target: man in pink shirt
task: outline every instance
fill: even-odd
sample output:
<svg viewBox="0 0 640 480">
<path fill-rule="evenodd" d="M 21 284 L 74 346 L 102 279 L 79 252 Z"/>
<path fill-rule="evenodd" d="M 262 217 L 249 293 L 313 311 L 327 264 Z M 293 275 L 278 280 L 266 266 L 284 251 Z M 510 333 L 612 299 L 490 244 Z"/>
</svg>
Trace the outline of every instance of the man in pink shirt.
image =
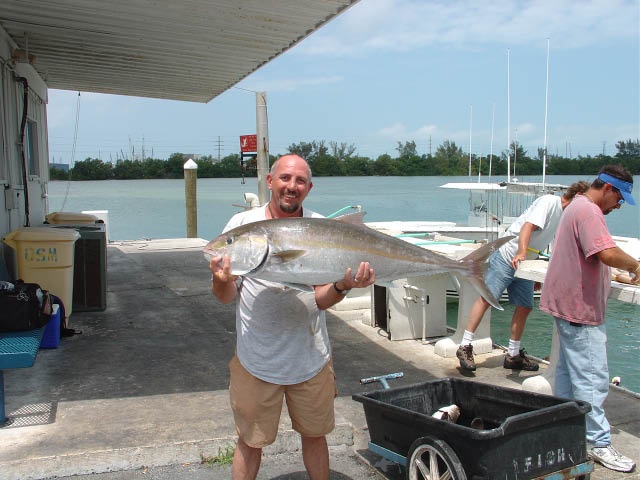
<svg viewBox="0 0 640 480">
<path fill-rule="evenodd" d="M 606 467 L 618 471 L 629 472 L 635 468 L 635 463 L 614 449 L 611 443 L 610 427 L 602 407 L 609 391 L 609 375 L 607 361 L 605 317 L 606 303 L 610 289 L 611 273 L 610 267 L 627 270 L 636 284 L 640 279 L 640 262 L 617 247 L 607 228 L 604 216 L 621 207 L 623 203 L 636 204 L 632 195 L 633 177 L 624 167 L 617 165 L 605 165 L 586 193 L 577 196 L 565 210 L 557 230 L 554 247 L 543 287 L 540 308 L 554 317 L 558 333 L 560 348 L 556 371 L 555 395 L 590 402 L 592 407 L 586 418 L 586 428 L 589 456 Z"/>
</svg>

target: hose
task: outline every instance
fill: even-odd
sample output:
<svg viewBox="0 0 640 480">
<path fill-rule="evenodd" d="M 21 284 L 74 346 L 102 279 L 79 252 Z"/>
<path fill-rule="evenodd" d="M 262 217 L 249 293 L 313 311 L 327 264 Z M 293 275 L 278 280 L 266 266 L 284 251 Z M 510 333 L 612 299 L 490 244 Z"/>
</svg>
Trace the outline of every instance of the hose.
<svg viewBox="0 0 640 480">
<path fill-rule="evenodd" d="M 24 142 L 25 140 L 25 135 L 27 118 L 28 104 L 28 98 L 29 88 L 27 79 L 23 77 L 17 77 L 16 80 L 23 84 L 24 91 L 23 96 L 23 107 L 20 131 L 20 141 L 19 143 L 22 160 L 22 175 L 24 190 L 25 218 L 25 227 L 30 227 L 30 212 L 28 188 L 28 180 L 27 161 Z"/>
</svg>

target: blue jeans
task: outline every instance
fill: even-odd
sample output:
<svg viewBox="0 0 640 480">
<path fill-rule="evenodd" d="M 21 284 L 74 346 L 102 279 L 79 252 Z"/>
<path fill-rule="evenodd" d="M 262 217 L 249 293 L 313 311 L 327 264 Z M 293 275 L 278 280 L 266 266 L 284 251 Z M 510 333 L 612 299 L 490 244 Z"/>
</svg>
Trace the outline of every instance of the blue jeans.
<svg viewBox="0 0 640 480">
<path fill-rule="evenodd" d="M 510 303 L 516 306 L 532 308 L 533 306 L 534 282 L 532 281 L 515 277 L 515 271 L 510 263 L 505 260 L 499 251 L 495 251 L 489 258 L 489 266 L 485 275 L 485 282 L 489 290 L 496 299 L 500 299 L 503 292 L 507 290 Z"/>
<path fill-rule="evenodd" d="M 606 346 L 607 338 L 605 325 L 591 326 L 587 325 L 575 326 L 563 319 L 554 316 L 559 339 L 559 355 L 556 367 L 555 392 L 556 396 L 581 400 L 591 403 L 592 409 L 586 416 L 586 431 L 587 441 L 598 447 L 603 447 L 611 444 L 610 425 L 606 418 L 603 406 L 609 391 L 609 377 Z"/>
</svg>

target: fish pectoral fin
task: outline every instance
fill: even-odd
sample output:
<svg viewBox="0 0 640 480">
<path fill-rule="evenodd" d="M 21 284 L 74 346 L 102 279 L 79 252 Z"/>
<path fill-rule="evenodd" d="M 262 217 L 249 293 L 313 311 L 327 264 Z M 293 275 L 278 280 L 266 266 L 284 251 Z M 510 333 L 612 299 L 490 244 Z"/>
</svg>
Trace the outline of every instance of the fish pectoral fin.
<svg viewBox="0 0 640 480">
<path fill-rule="evenodd" d="M 312 287 L 313 286 L 296 283 L 289 283 L 285 282 L 284 285 L 292 289 L 298 290 L 302 292 L 308 293 L 315 292 L 314 288 Z"/>
<path fill-rule="evenodd" d="M 285 250 L 278 252 L 272 252 L 271 257 L 278 259 L 281 263 L 285 263 L 296 259 L 302 256 L 306 253 L 304 250 Z"/>
</svg>

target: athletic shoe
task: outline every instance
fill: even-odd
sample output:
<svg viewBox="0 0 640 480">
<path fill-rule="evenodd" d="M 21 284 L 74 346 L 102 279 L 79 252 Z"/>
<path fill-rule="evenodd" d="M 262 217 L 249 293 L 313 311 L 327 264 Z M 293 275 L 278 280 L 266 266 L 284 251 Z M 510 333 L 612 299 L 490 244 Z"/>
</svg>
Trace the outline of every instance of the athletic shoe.
<svg viewBox="0 0 640 480">
<path fill-rule="evenodd" d="M 475 371 L 476 367 L 473 355 L 473 346 L 471 344 L 463 346 L 459 346 L 456 355 L 459 360 L 461 369 L 469 371 Z"/>
<path fill-rule="evenodd" d="M 612 470 L 623 472 L 630 472 L 635 468 L 635 463 L 629 458 L 620 453 L 611 445 L 604 447 L 593 447 L 588 450 L 588 457 L 601 464 L 605 467 Z"/>
<path fill-rule="evenodd" d="M 527 357 L 524 349 L 520 349 L 519 354 L 514 356 L 512 356 L 507 353 L 505 356 L 503 365 L 505 369 L 510 369 L 532 371 L 537 371 L 539 368 L 539 364 L 531 360 Z"/>
</svg>

